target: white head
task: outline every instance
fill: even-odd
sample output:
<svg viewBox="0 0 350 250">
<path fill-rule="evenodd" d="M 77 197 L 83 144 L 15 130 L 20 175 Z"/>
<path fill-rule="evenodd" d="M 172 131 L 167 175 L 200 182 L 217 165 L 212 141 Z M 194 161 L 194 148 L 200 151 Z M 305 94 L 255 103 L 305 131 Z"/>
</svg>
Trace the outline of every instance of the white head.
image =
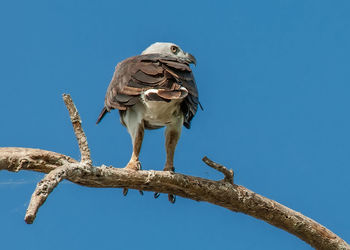
<svg viewBox="0 0 350 250">
<path fill-rule="evenodd" d="M 155 54 L 153 53 L 161 54 L 165 56 L 169 56 L 179 58 L 186 61 L 187 63 L 191 63 L 196 64 L 196 60 L 194 56 L 189 53 L 184 52 L 179 46 L 173 43 L 156 42 L 150 46 L 142 52 L 142 55 L 149 54 Z"/>
</svg>

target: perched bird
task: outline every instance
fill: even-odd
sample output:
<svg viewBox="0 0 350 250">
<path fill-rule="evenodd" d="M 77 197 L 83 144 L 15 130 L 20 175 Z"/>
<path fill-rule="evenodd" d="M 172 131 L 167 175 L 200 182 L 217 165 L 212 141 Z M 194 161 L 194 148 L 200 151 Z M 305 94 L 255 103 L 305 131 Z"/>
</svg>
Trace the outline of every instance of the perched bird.
<svg viewBox="0 0 350 250">
<path fill-rule="evenodd" d="M 114 109 L 118 109 L 120 114 L 120 121 L 127 129 L 132 139 L 133 151 L 130 160 L 125 168 L 132 170 L 137 170 L 141 169 L 139 158 L 140 151 L 145 129 L 157 129 L 166 126 L 165 135 L 166 159 L 164 171 L 175 171 L 173 161 L 175 149 L 181 133 L 182 125 L 189 129 L 191 121 L 196 113 L 199 102 L 197 89 L 194 77 L 189 64 L 196 64 L 196 60 L 194 56 L 189 53 L 184 52 L 180 47 L 172 43 L 164 43 L 156 42 L 143 51 L 141 55 L 128 58 L 121 62 L 117 65 L 112 79 L 106 93 L 104 106 L 98 118 L 97 123 L 99 123 L 106 113 Z M 175 197 L 170 194 L 168 199 L 172 202 L 175 202 Z"/>
</svg>

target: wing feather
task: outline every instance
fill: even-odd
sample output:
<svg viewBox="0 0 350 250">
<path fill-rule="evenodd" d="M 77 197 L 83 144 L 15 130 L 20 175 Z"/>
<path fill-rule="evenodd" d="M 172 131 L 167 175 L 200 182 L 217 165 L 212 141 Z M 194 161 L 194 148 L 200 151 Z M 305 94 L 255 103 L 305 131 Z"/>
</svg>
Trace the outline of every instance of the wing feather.
<svg viewBox="0 0 350 250">
<path fill-rule="evenodd" d="M 141 70 L 138 70 L 137 72 L 132 75 L 132 78 L 144 84 L 146 83 L 148 85 L 156 85 L 154 84 L 161 82 L 163 78 L 165 76 L 161 74 L 155 75 L 151 75 L 146 73 Z"/>
<path fill-rule="evenodd" d="M 135 105 L 140 99 L 141 94 L 150 89 L 158 89 L 157 94 L 159 98 L 155 96 L 149 97 L 155 100 L 163 101 L 169 101 L 173 99 L 184 99 L 180 106 L 185 118 L 184 124 L 186 128 L 190 128 L 190 122 L 196 113 L 199 102 L 198 97 L 198 92 L 193 74 L 191 69 L 187 63 L 176 58 L 165 56 L 158 54 L 148 54 L 131 57 L 121 62 L 117 65 L 113 76 L 106 93 L 105 104 L 102 114 L 99 118 L 99 122 L 107 111 L 108 112 L 112 109 L 125 110 L 129 107 Z"/>
</svg>

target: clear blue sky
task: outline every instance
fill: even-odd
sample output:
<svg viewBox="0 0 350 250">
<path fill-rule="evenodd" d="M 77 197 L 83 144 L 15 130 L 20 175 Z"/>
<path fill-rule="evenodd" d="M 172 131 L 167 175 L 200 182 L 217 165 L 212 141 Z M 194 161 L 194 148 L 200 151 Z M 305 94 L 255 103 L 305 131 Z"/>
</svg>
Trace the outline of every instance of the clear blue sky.
<svg viewBox="0 0 350 250">
<path fill-rule="evenodd" d="M 0 82 L 1 86 L 0 111 L 0 146 L 32 147 L 50 150 L 79 158 L 78 149 L 61 94 L 70 92 L 79 110 L 92 152 L 94 164 L 124 166 L 130 157 L 131 143 L 125 128 L 120 125 L 117 111 L 110 114 L 96 127 L 95 121 L 103 105 L 105 92 L 117 62 L 139 53 L 154 41 L 169 41 L 177 43 L 185 50 L 195 55 L 198 63 L 194 71 L 205 112 L 199 112 L 193 121 L 191 130 L 184 129 L 175 157 L 175 165 L 178 172 L 217 180 L 223 176 L 203 165 L 201 158 L 205 155 L 235 170 L 235 182 L 294 209 L 318 221 L 350 242 L 349 196 L 350 156 L 350 73 L 350 2 L 345 0 L 333 1 L 259 1 L 129 1 L 65 0 L 37 1 L 13 0 L 0 2 Z M 23 220 L 31 194 L 42 175 L 34 172 L 0 172 L 0 232 L 2 249 L 88 249 L 311 249 L 308 245 L 291 235 L 264 222 L 205 203 L 200 203 L 178 197 L 175 205 L 168 203 L 166 194 L 155 200 L 151 192 L 141 196 L 131 189 L 127 197 L 123 197 L 121 189 L 96 189 L 77 186 L 65 181 L 58 186 L 41 209 L 34 225 L 26 225 Z M 146 134 L 141 154 L 144 169 L 162 169 L 165 160 L 163 130 L 151 131 Z"/>
</svg>

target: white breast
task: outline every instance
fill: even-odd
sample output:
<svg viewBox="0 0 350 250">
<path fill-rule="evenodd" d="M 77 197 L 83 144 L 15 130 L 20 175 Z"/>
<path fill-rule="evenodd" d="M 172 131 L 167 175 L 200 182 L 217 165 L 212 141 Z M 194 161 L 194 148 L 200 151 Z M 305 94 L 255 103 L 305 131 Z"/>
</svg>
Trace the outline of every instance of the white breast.
<svg viewBox="0 0 350 250">
<path fill-rule="evenodd" d="M 145 93 L 141 95 L 141 98 L 143 106 L 143 119 L 147 121 L 149 124 L 157 126 L 164 126 L 173 122 L 183 115 L 180 109 L 180 104 L 183 99 L 176 99 L 169 102 L 161 101 L 149 101 L 145 96 L 150 93 L 155 93 L 158 91 L 155 89 L 149 89 Z"/>
</svg>

